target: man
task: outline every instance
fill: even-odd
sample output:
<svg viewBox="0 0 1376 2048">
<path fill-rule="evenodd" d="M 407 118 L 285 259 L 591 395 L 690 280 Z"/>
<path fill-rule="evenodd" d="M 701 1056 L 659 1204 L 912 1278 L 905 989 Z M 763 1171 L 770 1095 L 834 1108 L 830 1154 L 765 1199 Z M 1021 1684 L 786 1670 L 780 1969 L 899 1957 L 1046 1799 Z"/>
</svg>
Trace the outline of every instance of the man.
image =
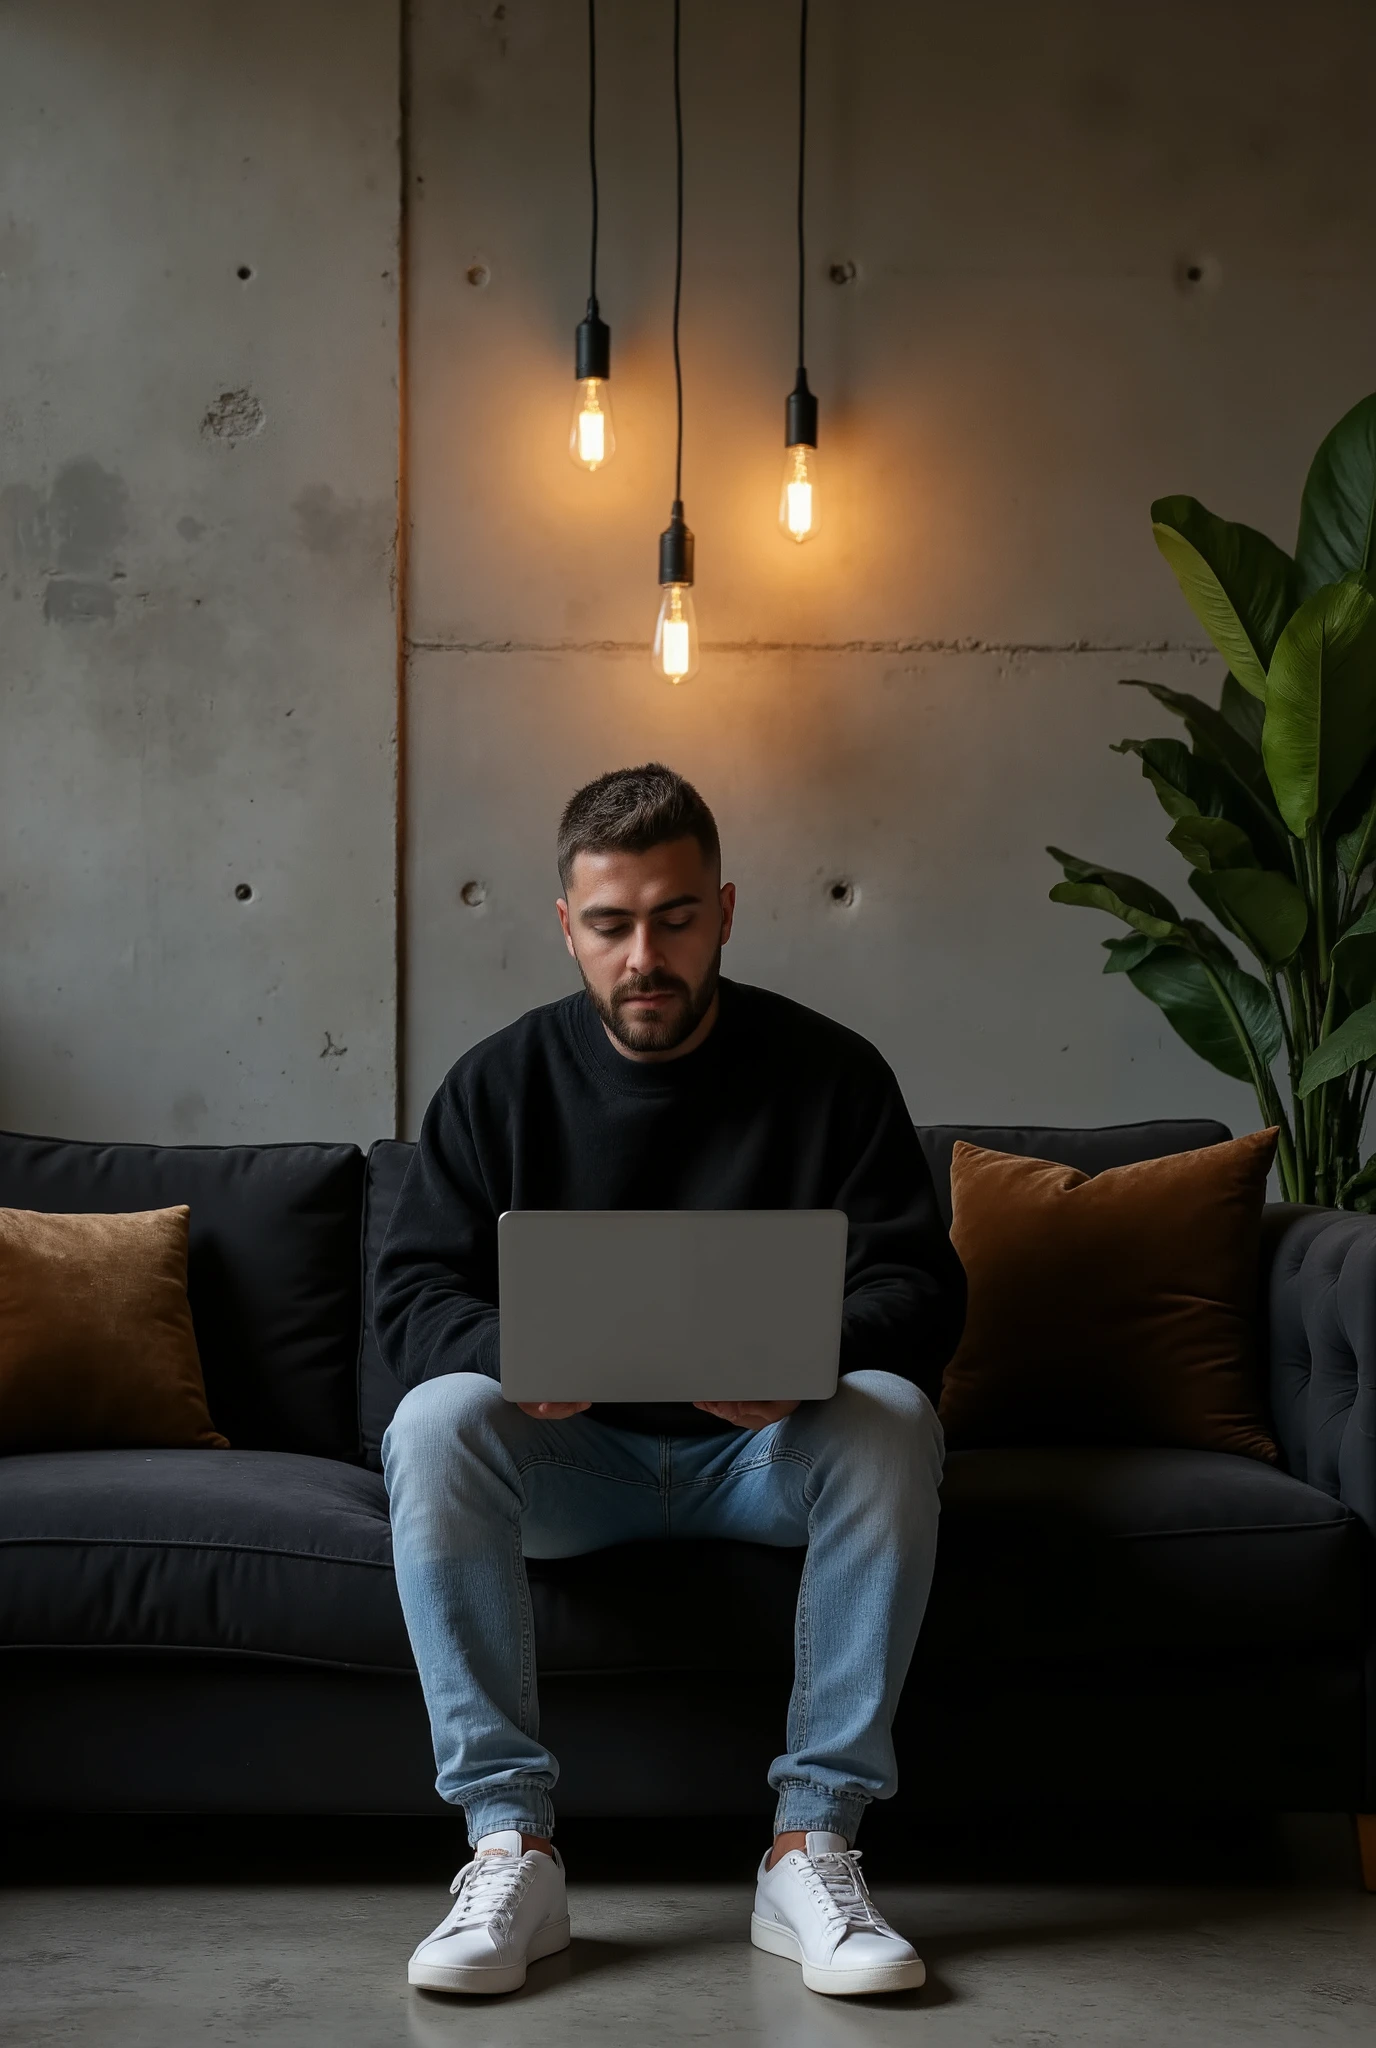
<svg viewBox="0 0 1376 2048">
<path fill-rule="evenodd" d="M 429 1710 L 442 1796 L 465 1807 L 474 1856 L 455 1881 L 456 1906 L 411 1957 L 409 1981 L 436 1991 L 497 1992 L 519 1987 L 530 1963 L 570 1940 L 562 1861 L 552 1846 L 556 1763 L 539 1739 L 530 1608 L 523 1561 L 652 1537 L 731 1538 L 809 1547 L 785 1750 L 768 1775 L 778 1795 L 774 1842 L 759 1871 L 751 1940 L 798 1962 L 811 1989 L 842 1994 L 911 1988 L 924 1980 L 923 1963 L 873 1907 L 852 1846 L 865 1804 L 896 1789 L 891 1724 L 927 1600 L 935 1549 L 942 1442 L 931 1398 L 964 1319 L 964 1278 L 939 1219 L 929 1175 L 895 1078 L 876 1050 L 855 1034 L 781 997 L 718 978 L 735 908 L 711 811 L 683 778 L 657 764 L 603 775 L 569 801 L 558 833 L 559 917 L 584 990 L 523 1017 L 460 1059 L 431 1103 L 379 1261 L 376 1314 L 381 1347 L 407 1392 L 382 1446 L 401 1599 Z M 505 1209 L 769 1208 L 841 1207 L 850 1221 L 838 1393 L 830 1400 L 616 1406 L 504 1403 L 498 1383 L 497 1218 Z"/>
</svg>

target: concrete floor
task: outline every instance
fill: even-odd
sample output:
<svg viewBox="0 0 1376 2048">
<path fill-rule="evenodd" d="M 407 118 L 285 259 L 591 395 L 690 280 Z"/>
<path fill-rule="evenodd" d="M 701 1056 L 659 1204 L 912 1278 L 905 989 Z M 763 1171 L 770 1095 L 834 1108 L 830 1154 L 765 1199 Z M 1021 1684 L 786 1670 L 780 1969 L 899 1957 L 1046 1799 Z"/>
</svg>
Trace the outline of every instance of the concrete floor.
<svg viewBox="0 0 1376 2048">
<path fill-rule="evenodd" d="M 246 1859 L 241 1839 L 217 1861 L 214 1826 L 203 1830 L 194 1855 L 162 1858 L 176 1882 L 149 1882 L 146 1854 L 120 1859 L 109 1838 L 94 1840 L 85 1872 L 79 1835 L 10 1853 L 0 1900 L 0 2041 L 8 2048 L 241 2048 L 450 2048 L 703 2041 L 809 2048 L 856 2043 L 1009 2044 L 1009 2048 L 1168 2043 L 1183 2048 L 1371 2040 L 1376 2033 L 1376 1899 L 1357 1890 L 1346 1826 L 1337 1820 L 1309 1820 L 1211 1858 L 1196 1839 L 1178 1859 L 1186 1881 L 1165 1881 L 1160 1840 L 1145 1855 L 1153 1881 L 1126 1882 L 1109 1857 L 1110 1876 L 1084 1875 L 1094 1856 L 1052 1858 L 1083 1866 L 1080 1877 L 1031 1882 L 1017 1857 L 971 1849 L 945 1859 L 956 1874 L 874 1887 L 893 1920 L 917 1941 L 929 1964 L 929 1985 L 916 1996 L 832 2003 L 806 1993 L 794 1968 L 748 1947 L 750 1893 L 738 1834 L 724 1846 L 717 1882 L 700 1852 L 692 1881 L 674 1881 L 624 1833 L 571 1845 L 574 1948 L 534 1968 L 524 1992 L 495 2003 L 445 2000 L 407 1990 L 404 1958 L 445 1909 L 434 1844 L 419 1855 L 379 1853 L 371 1880 L 346 1853 L 330 1876 L 309 1853 L 292 1883 L 264 1873 L 291 1860 L 311 1822 Z M 970 1861 L 989 1860 L 1017 1873 L 972 1882 Z M 54 1862 L 70 1868 L 71 1882 L 54 1882 Z"/>
</svg>

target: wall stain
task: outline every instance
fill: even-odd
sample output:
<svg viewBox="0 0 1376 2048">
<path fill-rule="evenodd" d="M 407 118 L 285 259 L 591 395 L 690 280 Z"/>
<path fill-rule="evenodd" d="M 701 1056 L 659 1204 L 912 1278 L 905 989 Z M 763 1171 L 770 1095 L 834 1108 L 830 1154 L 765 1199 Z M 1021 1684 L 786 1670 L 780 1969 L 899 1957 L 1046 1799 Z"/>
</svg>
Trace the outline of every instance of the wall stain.
<svg viewBox="0 0 1376 2048">
<path fill-rule="evenodd" d="M 327 484 L 317 484 L 306 487 L 292 503 L 298 534 L 304 545 L 313 553 L 337 558 L 361 554 L 374 561 L 389 552 L 395 533 L 395 505 L 393 499 L 344 500 Z"/>
<path fill-rule="evenodd" d="M 185 515 L 177 520 L 176 531 L 184 539 L 190 542 L 198 540 L 206 530 L 204 524 L 191 515 Z"/>
<path fill-rule="evenodd" d="M 115 618 L 117 603 L 116 594 L 109 584 L 55 575 L 46 582 L 43 603 L 43 614 L 47 623 L 61 625 L 81 624 Z"/>
<path fill-rule="evenodd" d="M 48 492 L 26 483 L 12 484 L 0 492 L 0 549 L 14 572 L 17 595 L 31 585 L 44 584 L 43 611 L 47 622 L 62 625 L 114 618 L 118 595 L 107 583 L 91 580 L 103 569 L 111 582 L 123 581 L 123 573 L 112 557 L 128 531 L 128 490 L 123 478 L 91 457 L 80 457 L 60 467 Z"/>
</svg>

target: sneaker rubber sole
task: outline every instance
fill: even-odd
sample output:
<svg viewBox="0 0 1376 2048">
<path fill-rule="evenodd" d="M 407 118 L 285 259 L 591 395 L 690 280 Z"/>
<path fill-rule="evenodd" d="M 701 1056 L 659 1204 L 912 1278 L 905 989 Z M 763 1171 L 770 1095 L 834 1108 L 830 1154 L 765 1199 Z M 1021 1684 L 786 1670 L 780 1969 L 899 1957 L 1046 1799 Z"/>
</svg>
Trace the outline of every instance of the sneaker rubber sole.
<svg viewBox="0 0 1376 2048">
<path fill-rule="evenodd" d="M 804 1958 L 796 1936 L 786 1927 L 752 1913 L 751 1938 L 753 1946 L 800 1964 L 804 1985 L 822 1995 L 845 1996 L 869 1995 L 918 1989 L 926 1982 L 925 1966 L 920 1958 L 894 1964 L 847 1970 L 811 1963 Z"/>
<path fill-rule="evenodd" d="M 413 1957 L 408 1967 L 408 1983 L 413 1987 L 444 1993 L 468 1995 L 496 1995 L 520 1989 L 526 1980 L 527 1965 L 559 1952 L 571 1945 L 570 1918 L 566 1916 L 548 1923 L 536 1932 L 523 1961 L 505 1966 L 446 1966 L 426 1963 L 424 1958 Z"/>
</svg>

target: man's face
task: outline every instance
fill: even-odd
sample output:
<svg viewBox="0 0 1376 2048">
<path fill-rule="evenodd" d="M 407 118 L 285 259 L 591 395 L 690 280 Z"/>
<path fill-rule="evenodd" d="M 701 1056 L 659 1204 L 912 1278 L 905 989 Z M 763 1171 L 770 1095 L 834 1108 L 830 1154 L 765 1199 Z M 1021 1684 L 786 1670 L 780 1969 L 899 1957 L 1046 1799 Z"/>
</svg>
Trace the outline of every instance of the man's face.
<svg viewBox="0 0 1376 2048">
<path fill-rule="evenodd" d="M 720 885 L 716 867 L 708 864 L 696 839 L 688 837 L 641 852 L 580 853 L 575 859 L 558 909 L 568 948 L 580 969 L 589 997 L 611 1036 L 626 1053 L 643 1058 L 665 1057 L 685 1048 L 703 1023 L 716 995 L 721 948 L 730 935 L 735 899 L 734 884 Z"/>
</svg>

